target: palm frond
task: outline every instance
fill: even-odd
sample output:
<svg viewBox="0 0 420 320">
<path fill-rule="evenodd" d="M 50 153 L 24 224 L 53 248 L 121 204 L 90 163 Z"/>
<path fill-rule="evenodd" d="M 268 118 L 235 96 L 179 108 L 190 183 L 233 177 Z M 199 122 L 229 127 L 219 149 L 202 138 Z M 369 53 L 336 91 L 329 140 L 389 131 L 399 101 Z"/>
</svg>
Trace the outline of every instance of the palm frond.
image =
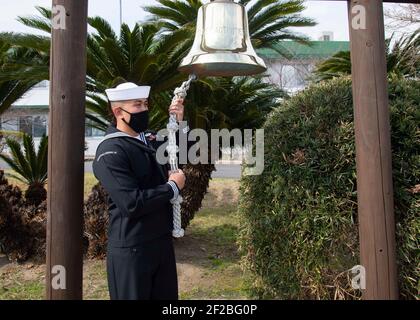
<svg viewBox="0 0 420 320">
<path fill-rule="evenodd" d="M 52 13 L 50 9 L 40 6 L 35 6 L 36 9 L 41 15 L 43 17 L 46 19 L 51 20 L 52 16 Z"/>
<path fill-rule="evenodd" d="M 10 173 L 9 172 L 5 174 L 7 175 L 5 176 L 12 178 L 13 178 L 25 184 L 27 184 L 27 180 L 23 177 L 21 175 Z M 1 158 L 1 154 L 0 156 Z"/>
<path fill-rule="evenodd" d="M 0 157 L 17 173 L 23 178 L 20 179 L 28 184 L 36 182 L 44 183 L 47 176 L 47 142 L 45 136 L 42 138 L 38 152 L 35 151 L 33 138 L 27 134 L 23 134 L 23 145 L 24 153 L 22 150 L 20 143 L 14 139 L 6 138 L 6 143 L 10 151 L 10 156 L 4 154 L 0 154 Z"/>
<path fill-rule="evenodd" d="M 257 0 L 251 7 L 247 9 L 247 11 L 248 19 L 251 20 L 260 12 L 264 9 L 273 4 L 279 3 L 278 2 L 278 0 Z"/>
<path fill-rule="evenodd" d="M 111 40 L 117 41 L 117 37 L 110 24 L 104 18 L 97 16 L 95 17 L 89 17 L 88 19 L 88 23 L 91 27 L 95 29 L 101 39 L 104 40 L 108 38 L 113 39 Z"/>
<path fill-rule="evenodd" d="M 36 171 L 38 172 L 39 176 L 40 182 L 44 183 L 47 179 L 48 167 L 48 137 L 44 134 L 41 138 L 40 143 L 38 147 L 38 151 L 36 155 Z"/>
<path fill-rule="evenodd" d="M 24 177 L 27 178 L 28 174 L 27 174 L 30 170 L 30 169 L 24 155 L 22 154 L 20 143 L 15 140 L 10 138 L 6 138 L 6 143 L 8 146 L 12 157 L 8 157 L 3 155 L 2 157 L 4 161 L 6 161 L 9 166 L 18 173 Z"/>
<path fill-rule="evenodd" d="M 420 52 L 419 48 L 420 42 L 420 29 L 407 36 L 403 36 L 395 42 L 393 47 L 389 48 L 393 37 L 386 39 L 386 45 L 388 49 L 386 57 L 387 61 L 387 72 L 396 76 L 417 78 L 420 73 Z M 343 75 L 351 74 L 351 64 L 350 51 L 342 51 L 335 54 L 330 58 L 319 64 L 314 71 L 314 81 L 320 81 Z"/>
<path fill-rule="evenodd" d="M 15 81 L 11 80 L 12 81 L 8 81 L 0 82 L 0 115 L 12 106 L 11 105 L 21 98 L 21 96 L 33 87 L 37 82 L 30 81 L 30 82 L 19 81 Z"/>
<path fill-rule="evenodd" d="M 48 52 L 50 48 L 50 38 L 45 36 L 28 34 L 19 33 L 11 32 L 2 32 L 0 35 L 0 39 L 5 42 L 13 46 L 16 46 L 33 49 L 42 52 Z"/>
<path fill-rule="evenodd" d="M 17 20 L 24 25 L 47 33 L 50 33 L 51 29 L 51 24 L 49 20 L 47 21 L 44 19 L 37 17 L 18 17 Z"/>
<path fill-rule="evenodd" d="M 31 178 L 33 179 L 37 174 L 36 152 L 35 151 L 34 142 L 31 136 L 27 135 L 24 135 L 23 140 L 24 153 L 27 164 L 28 163 L 31 173 Z"/>
<path fill-rule="evenodd" d="M 90 122 L 89 126 L 91 127 L 105 132 L 110 123 L 111 122 L 105 121 L 104 121 L 102 117 L 98 117 L 97 115 L 89 113 L 87 113 L 86 116 L 86 118 L 90 120 Z"/>
</svg>

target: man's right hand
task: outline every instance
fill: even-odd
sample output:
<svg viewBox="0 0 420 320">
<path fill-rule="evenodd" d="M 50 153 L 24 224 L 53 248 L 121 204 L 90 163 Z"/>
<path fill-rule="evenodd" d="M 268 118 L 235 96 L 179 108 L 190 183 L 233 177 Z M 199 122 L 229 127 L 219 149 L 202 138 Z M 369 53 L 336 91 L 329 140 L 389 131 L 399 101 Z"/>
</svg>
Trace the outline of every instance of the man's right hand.
<svg viewBox="0 0 420 320">
<path fill-rule="evenodd" d="M 171 173 L 170 172 L 169 179 L 168 178 L 169 182 L 171 180 L 175 182 L 180 190 L 184 189 L 185 183 L 186 178 L 182 170 L 178 170 L 177 172 Z"/>
</svg>

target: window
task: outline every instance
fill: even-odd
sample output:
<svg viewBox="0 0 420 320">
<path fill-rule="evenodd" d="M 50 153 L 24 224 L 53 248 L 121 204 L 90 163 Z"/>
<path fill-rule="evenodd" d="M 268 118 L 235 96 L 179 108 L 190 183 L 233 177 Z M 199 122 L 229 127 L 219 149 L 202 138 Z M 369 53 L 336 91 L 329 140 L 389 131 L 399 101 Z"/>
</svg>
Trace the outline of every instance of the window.
<svg viewBox="0 0 420 320">
<path fill-rule="evenodd" d="M 1 123 L 2 130 L 9 131 L 17 131 L 18 129 L 18 120 L 17 118 L 13 118 L 5 117 L 1 119 L 2 125 Z"/>
<path fill-rule="evenodd" d="M 47 134 L 46 119 L 46 117 L 44 116 L 34 116 L 33 119 L 33 137 L 42 137 L 42 136 Z"/>
<path fill-rule="evenodd" d="M 85 137 L 91 137 L 92 135 L 92 127 L 88 126 L 87 122 L 85 125 Z"/>
<path fill-rule="evenodd" d="M 11 131 L 20 131 L 37 138 L 42 137 L 43 134 L 47 135 L 47 117 L 44 115 L 37 115 L 33 116 L 29 116 L 9 117 L 4 117 L 0 119 L 0 130 Z"/>
<path fill-rule="evenodd" d="M 282 71 L 282 76 L 281 74 L 282 80 L 281 86 L 284 88 L 290 88 L 294 87 L 294 66 L 292 65 L 284 65 Z"/>
<path fill-rule="evenodd" d="M 86 120 L 85 129 L 85 137 L 99 137 L 104 136 L 104 132 L 103 131 L 96 128 L 94 128 L 90 125 L 93 123 L 91 120 Z"/>
<path fill-rule="evenodd" d="M 92 136 L 97 137 L 101 137 L 105 135 L 105 132 L 101 130 L 94 128 L 92 128 Z"/>
<path fill-rule="evenodd" d="M 20 117 L 19 118 L 19 131 L 23 132 L 29 135 L 33 135 L 32 134 L 33 127 L 32 116 L 22 116 Z"/>
<path fill-rule="evenodd" d="M 295 66 L 295 77 L 296 83 L 295 81 L 296 86 L 301 87 L 305 86 L 306 84 L 306 79 L 310 74 L 308 70 L 309 66 L 308 64 L 301 64 Z"/>
</svg>

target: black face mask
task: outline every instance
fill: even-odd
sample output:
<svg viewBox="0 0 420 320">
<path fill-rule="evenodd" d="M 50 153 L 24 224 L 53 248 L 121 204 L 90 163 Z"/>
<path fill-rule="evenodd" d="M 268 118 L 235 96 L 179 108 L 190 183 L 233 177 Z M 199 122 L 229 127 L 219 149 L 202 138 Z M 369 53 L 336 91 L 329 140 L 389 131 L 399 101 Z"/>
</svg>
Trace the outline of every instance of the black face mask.
<svg viewBox="0 0 420 320">
<path fill-rule="evenodd" d="M 123 111 L 131 115 L 129 123 L 126 122 L 124 118 L 122 120 L 136 132 L 139 133 L 145 131 L 148 127 L 149 114 L 147 110 L 141 112 L 135 113 L 131 113 L 121 108 Z"/>
</svg>

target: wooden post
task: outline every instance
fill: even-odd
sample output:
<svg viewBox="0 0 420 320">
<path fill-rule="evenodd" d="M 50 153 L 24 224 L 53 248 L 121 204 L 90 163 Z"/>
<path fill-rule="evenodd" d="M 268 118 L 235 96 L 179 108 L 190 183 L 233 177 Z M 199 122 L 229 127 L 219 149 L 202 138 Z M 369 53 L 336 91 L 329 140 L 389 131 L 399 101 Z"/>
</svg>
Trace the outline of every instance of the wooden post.
<svg viewBox="0 0 420 320">
<path fill-rule="evenodd" d="M 357 175 L 358 214 L 361 265 L 365 267 L 366 273 L 366 288 L 363 292 L 363 299 L 398 299 L 398 294 L 395 247 L 395 226 L 394 220 L 391 151 L 386 62 L 382 0 L 349 0 L 349 28 L 350 32 L 355 128 Z"/>
<path fill-rule="evenodd" d="M 84 171 L 84 140 L 85 118 L 86 54 L 87 22 L 87 0 L 53 0 L 53 20 L 50 69 L 50 100 L 49 123 L 48 178 L 48 196 L 47 205 L 48 209 L 47 232 L 47 262 L 46 295 L 47 299 L 82 299 L 82 271 L 83 261 L 82 238 Z M 61 19 L 54 19 L 57 15 L 61 15 Z"/>
</svg>

